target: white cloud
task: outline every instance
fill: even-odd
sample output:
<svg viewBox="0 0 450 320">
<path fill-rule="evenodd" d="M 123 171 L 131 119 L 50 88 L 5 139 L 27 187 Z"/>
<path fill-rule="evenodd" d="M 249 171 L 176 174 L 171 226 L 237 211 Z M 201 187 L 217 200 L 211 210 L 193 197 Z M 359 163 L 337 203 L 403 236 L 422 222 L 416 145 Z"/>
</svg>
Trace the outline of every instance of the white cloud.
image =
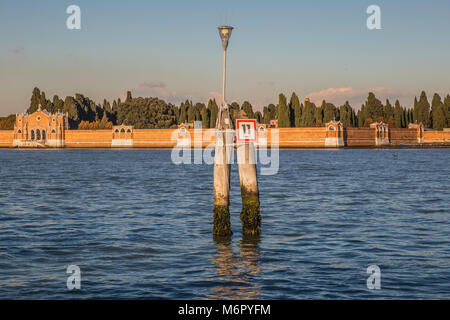
<svg viewBox="0 0 450 320">
<path fill-rule="evenodd" d="M 348 100 L 354 109 L 360 109 L 361 104 L 365 103 L 369 92 L 373 92 L 376 96 L 379 99 L 384 103 L 386 99 L 390 100 L 391 104 L 394 104 L 395 100 L 399 99 L 402 105 L 409 107 L 412 103 L 414 98 L 414 94 L 407 91 L 398 90 L 387 87 L 375 87 L 363 89 L 355 89 L 351 87 L 347 87 L 343 88 L 329 88 L 315 92 L 311 92 L 306 96 L 317 105 L 321 104 L 323 99 L 338 106 L 343 104 Z"/>
</svg>

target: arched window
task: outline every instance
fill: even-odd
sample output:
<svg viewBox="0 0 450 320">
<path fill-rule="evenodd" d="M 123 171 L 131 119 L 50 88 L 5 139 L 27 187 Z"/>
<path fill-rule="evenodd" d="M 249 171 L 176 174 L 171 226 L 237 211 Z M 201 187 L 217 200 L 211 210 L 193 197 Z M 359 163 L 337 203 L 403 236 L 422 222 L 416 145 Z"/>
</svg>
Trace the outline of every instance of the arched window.
<svg viewBox="0 0 450 320">
<path fill-rule="evenodd" d="M 52 129 L 51 133 L 53 134 L 56 133 L 55 129 Z"/>
<path fill-rule="evenodd" d="M 34 130 L 31 130 L 31 140 L 35 140 L 35 134 Z"/>
<path fill-rule="evenodd" d="M 181 128 L 179 128 L 179 132 L 181 133 L 185 133 L 186 131 L 187 130 L 183 127 Z"/>
<path fill-rule="evenodd" d="M 44 140 L 45 142 L 46 138 L 46 131 L 44 130 L 42 130 L 42 140 Z"/>
<path fill-rule="evenodd" d="M 335 130 L 334 126 L 329 126 L 328 129 L 328 131 L 335 131 Z"/>
<path fill-rule="evenodd" d="M 115 133 L 119 133 L 119 129 L 115 129 Z"/>
<path fill-rule="evenodd" d="M 259 130 L 261 132 L 265 132 L 265 128 L 264 127 L 260 127 Z"/>
<path fill-rule="evenodd" d="M 39 129 L 36 129 L 36 140 L 40 141 L 41 139 L 41 134 Z"/>
<path fill-rule="evenodd" d="M 131 133 L 131 130 L 129 129 L 127 129 L 127 133 Z"/>
<path fill-rule="evenodd" d="M 123 127 L 120 131 L 120 132 L 125 133 L 125 129 Z"/>
<path fill-rule="evenodd" d="M 17 133 L 20 134 L 22 133 L 21 129 L 18 129 Z"/>
</svg>

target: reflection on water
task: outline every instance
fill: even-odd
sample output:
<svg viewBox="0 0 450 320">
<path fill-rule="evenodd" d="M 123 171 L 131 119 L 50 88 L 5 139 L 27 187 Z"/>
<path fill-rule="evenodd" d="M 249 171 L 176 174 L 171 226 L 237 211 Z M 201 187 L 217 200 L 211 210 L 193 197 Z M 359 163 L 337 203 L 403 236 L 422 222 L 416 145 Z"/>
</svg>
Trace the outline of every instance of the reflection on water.
<svg viewBox="0 0 450 320">
<path fill-rule="evenodd" d="M 216 244 L 217 250 L 211 259 L 212 263 L 216 265 L 215 271 L 217 274 L 217 279 L 222 285 L 212 288 L 211 293 L 206 296 L 213 299 L 258 299 L 260 295 L 261 286 L 253 281 L 254 276 L 261 272 L 260 263 L 260 250 L 259 246 L 260 236 L 254 236 L 252 237 L 245 237 L 240 241 L 239 248 L 239 253 L 235 254 L 231 246 L 231 237 L 215 237 L 214 240 Z"/>
</svg>

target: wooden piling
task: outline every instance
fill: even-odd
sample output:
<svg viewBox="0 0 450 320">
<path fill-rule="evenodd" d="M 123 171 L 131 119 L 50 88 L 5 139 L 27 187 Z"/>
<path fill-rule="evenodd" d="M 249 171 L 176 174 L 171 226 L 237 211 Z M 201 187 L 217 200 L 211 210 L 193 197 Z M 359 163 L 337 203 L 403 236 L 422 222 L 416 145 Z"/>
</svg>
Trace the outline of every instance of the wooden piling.
<svg viewBox="0 0 450 320">
<path fill-rule="evenodd" d="M 254 142 L 250 141 L 244 142 L 237 142 L 237 157 L 239 172 L 241 189 L 242 209 L 240 216 L 242 223 L 242 231 L 244 235 L 260 235 L 261 221 L 258 182 L 257 181 L 257 176 L 255 156 L 255 149 Z M 240 119 L 248 117 L 245 115 L 241 114 Z"/>
<path fill-rule="evenodd" d="M 216 125 L 215 140 L 214 176 L 214 198 L 213 221 L 213 234 L 216 236 L 228 236 L 232 234 L 230 221 L 229 202 L 230 174 L 230 168 L 233 144 L 233 124 L 230 118 L 228 106 L 221 108 Z"/>
</svg>

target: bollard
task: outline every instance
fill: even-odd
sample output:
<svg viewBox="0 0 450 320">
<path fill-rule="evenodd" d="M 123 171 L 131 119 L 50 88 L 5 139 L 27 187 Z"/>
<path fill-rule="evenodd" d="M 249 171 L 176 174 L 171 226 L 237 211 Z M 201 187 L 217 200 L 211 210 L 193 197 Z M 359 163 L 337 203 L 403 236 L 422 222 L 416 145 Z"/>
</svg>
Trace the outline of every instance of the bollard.
<svg viewBox="0 0 450 320">
<path fill-rule="evenodd" d="M 215 140 L 214 176 L 214 198 L 213 221 L 213 234 L 216 236 L 228 236 L 232 234 L 230 220 L 229 204 L 230 168 L 233 144 L 233 125 L 230 118 L 228 106 L 221 109 L 216 125 Z"/>
<path fill-rule="evenodd" d="M 260 233 L 261 221 L 259 195 L 255 157 L 255 151 L 254 142 L 237 142 L 237 157 L 239 172 L 241 189 L 242 205 L 242 210 L 240 216 L 242 223 L 242 231 L 244 235 L 259 235 Z"/>
</svg>

